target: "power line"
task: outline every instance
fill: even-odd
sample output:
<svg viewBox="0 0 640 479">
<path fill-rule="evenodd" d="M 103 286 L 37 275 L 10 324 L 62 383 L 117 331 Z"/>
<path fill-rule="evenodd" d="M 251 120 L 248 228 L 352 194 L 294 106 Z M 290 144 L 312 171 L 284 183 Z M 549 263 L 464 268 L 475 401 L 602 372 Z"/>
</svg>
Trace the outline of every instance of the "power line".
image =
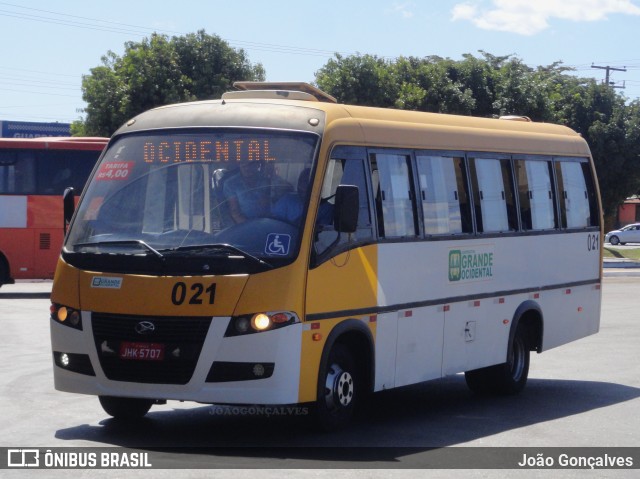
<svg viewBox="0 0 640 479">
<path fill-rule="evenodd" d="M 50 80 L 42 80 L 36 79 L 32 77 L 28 77 L 11 75 L 4 75 L 0 72 L 0 83 L 5 83 L 20 82 L 20 84 L 35 84 L 44 86 L 48 88 L 62 88 L 72 90 L 76 90 L 80 89 L 80 82 L 73 83 L 60 81 Z"/>
<path fill-rule="evenodd" d="M 52 14 L 63 17 L 75 18 L 109 24 L 117 25 L 139 29 L 146 30 L 153 32 L 153 29 L 141 26 L 122 23 L 88 17 L 79 16 L 77 15 L 65 14 L 48 10 L 39 9 L 30 7 L 25 7 L 23 6 L 5 2 L 0 2 L 0 5 L 4 5 L 16 8 Z M 181 33 L 179 32 L 166 31 L 172 33 Z"/>
<path fill-rule="evenodd" d="M 27 69 L 7 67 L 3 65 L 0 65 L 0 70 L 6 70 L 19 71 L 29 73 L 33 73 L 47 75 L 64 76 L 69 77 L 76 78 L 80 76 L 80 74 L 57 73 L 47 72 L 40 71 Z"/>
<path fill-rule="evenodd" d="M 50 86 L 42 84 L 27 84 L 15 82 L 7 82 L 0 79 L 0 86 L 2 86 L 2 90 L 9 91 L 4 88 L 5 85 L 10 86 L 34 87 L 56 90 L 74 91 L 81 92 L 81 88 L 58 87 L 54 86 Z"/>
<path fill-rule="evenodd" d="M 169 30 L 156 30 L 144 26 L 112 21 L 89 17 L 56 12 L 51 10 L 33 8 L 7 2 L 0 2 L 4 8 L 0 9 L 0 16 L 19 19 L 25 21 L 37 22 L 96 31 L 139 36 L 149 35 L 156 32 L 163 34 L 185 35 L 185 33 Z M 347 55 L 359 54 L 352 52 L 338 52 L 327 50 L 317 49 L 241 40 L 223 39 L 231 45 L 249 50 L 288 54 L 325 57 L 331 57 L 336 53 Z M 47 85 L 72 85 L 68 83 L 50 81 L 46 82 L 36 80 L 19 78 L 15 81 L 21 81 L 21 86 L 50 89 L 62 89 L 62 86 L 56 87 Z M 82 75 L 54 73 L 0 66 L 0 70 L 10 70 L 45 75 L 50 79 L 50 75 L 78 78 Z M 9 89 L 2 89 L 8 91 L 46 95 L 62 96 L 78 98 L 79 96 L 48 93 L 42 91 Z M 586 71 L 592 67 L 587 64 L 579 64 L 575 65 L 562 65 L 577 71 Z M 629 69 L 640 69 L 640 59 L 636 58 L 626 61 Z M 621 64 L 622 60 L 615 61 L 601 62 L 610 65 Z M 379 58 L 388 59 L 393 57 L 380 56 Z M 635 80 L 629 80 L 629 84 L 635 84 Z M 616 67 L 608 67 L 612 70 L 616 70 Z M 15 85 L 15 83 L 8 83 L 3 84 Z"/>
<path fill-rule="evenodd" d="M 2 91 L 4 92 L 8 91 L 13 92 L 26 93 L 44 95 L 55 96 L 59 96 L 72 98 L 76 98 L 76 99 L 80 97 L 80 95 L 71 95 L 58 93 L 44 92 L 35 91 L 29 90 L 23 90 L 15 89 L 3 88 Z"/>
<path fill-rule="evenodd" d="M 9 17 L 86 29 L 116 33 L 123 33 L 144 36 L 156 32 L 183 35 L 186 33 L 168 30 L 156 30 L 146 27 L 74 15 L 59 13 L 54 11 L 31 8 L 4 2 L 0 2 L 1 5 L 54 15 L 63 18 L 55 18 L 39 15 L 17 12 L 9 10 L 0 10 L 0 15 Z M 332 57 L 336 53 L 349 55 L 353 52 L 338 52 L 326 50 L 282 45 L 230 39 L 222 39 L 233 45 L 237 45 L 251 50 L 268 51 L 278 53 L 296 54 L 314 56 Z M 92 23 L 74 20 L 73 19 L 85 20 Z"/>
<path fill-rule="evenodd" d="M 50 108 L 67 107 L 70 105 L 67 103 L 62 103 L 58 104 L 38 104 L 37 106 L 40 108 Z M 33 108 L 34 105 L 2 105 L 1 107 L 0 105 L 0 110 L 4 110 L 12 108 Z"/>
</svg>

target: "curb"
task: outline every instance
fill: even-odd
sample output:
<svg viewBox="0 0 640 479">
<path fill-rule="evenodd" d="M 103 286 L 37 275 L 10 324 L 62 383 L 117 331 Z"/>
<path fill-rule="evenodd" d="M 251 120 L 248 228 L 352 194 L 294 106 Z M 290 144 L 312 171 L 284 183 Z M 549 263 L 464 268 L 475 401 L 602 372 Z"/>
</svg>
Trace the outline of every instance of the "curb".
<svg viewBox="0 0 640 479">
<path fill-rule="evenodd" d="M 607 269 L 608 268 L 616 268 L 629 269 L 640 268 L 640 262 L 631 260 L 621 259 L 603 259 L 603 268 Z"/>
<path fill-rule="evenodd" d="M 626 259 L 608 258 L 603 260 L 603 277 L 640 277 L 640 262 Z"/>
</svg>

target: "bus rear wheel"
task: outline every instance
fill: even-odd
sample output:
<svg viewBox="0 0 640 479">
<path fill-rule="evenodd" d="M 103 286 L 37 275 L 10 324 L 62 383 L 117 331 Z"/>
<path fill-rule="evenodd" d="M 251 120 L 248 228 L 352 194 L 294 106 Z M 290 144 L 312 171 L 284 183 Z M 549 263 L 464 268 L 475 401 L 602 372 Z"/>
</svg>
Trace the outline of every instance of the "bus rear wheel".
<svg viewBox="0 0 640 479">
<path fill-rule="evenodd" d="M 502 364 L 465 372 L 465 379 L 468 386 L 472 391 L 483 394 L 489 393 L 489 394 L 512 395 L 521 392 L 525 386 L 527 381 L 530 361 L 530 349 L 528 344 L 527 331 L 524 324 L 519 324 L 514 335 L 506 362 Z"/>
<path fill-rule="evenodd" d="M 100 403 L 105 412 L 115 419 L 131 420 L 141 418 L 147 414 L 153 404 L 153 400 L 138 398 L 133 398 L 106 396 L 99 396 Z"/>
<path fill-rule="evenodd" d="M 327 431 L 339 429 L 345 426 L 351 421 L 359 393 L 360 384 L 356 364 L 350 351 L 345 345 L 335 344 L 331 350 L 325 369 L 321 371 L 316 406 L 316 419 L 319 427 Z"/>
</svg>

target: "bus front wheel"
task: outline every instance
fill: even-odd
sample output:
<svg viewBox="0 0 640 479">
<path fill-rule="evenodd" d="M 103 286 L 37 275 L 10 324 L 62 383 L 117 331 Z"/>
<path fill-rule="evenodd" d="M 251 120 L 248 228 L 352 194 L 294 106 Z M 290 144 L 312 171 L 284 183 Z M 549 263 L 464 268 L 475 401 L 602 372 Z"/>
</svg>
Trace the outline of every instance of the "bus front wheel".
<svg viewBox="0 0 640 479">
<path fill-rule="evenodd" d="M 344 344 L 335 344 L 332 349 L 325 367 L 321 372 L 316 407 L 316 418 L 321 429 L 329 431 L 341 428 L 347 425 L 352 418 L 360 387 L 356 364 L 349 349 Z"/>
<path fill-rule="evenodd" d="M 7 262 L 1 252 L 0 254 L 0 286 L 1 286 L 10 282 L 9 279 L 9 268 Z"/>
<path fill-rule="evenodd" d="M 530 361 L 530 351 L 525 324 L 519 324 L 514 335 L 506 362 L 502 364 L 465 372 L 465 379 L 468 386 L 472 391 L 479 393 L 485 393 L 505 395 L 511 395 L 519 393 L 525 386 L 527 381 Z"/>
<path fill-rule="evenodd" d="M 153 400 L 138 398 L 131 398 L 107 396 L 99 396 L 100 403 L 105 412 L 116 419 L 124 419 L 129 420 L 138 419 L 146 415 L 153 403 Z"/>
</svg>

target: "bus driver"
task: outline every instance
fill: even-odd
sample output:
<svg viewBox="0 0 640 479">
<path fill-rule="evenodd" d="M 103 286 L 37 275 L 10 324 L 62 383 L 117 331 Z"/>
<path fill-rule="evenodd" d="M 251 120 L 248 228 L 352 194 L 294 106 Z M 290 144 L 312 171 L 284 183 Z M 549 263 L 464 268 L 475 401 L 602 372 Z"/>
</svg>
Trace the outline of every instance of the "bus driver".
<svg viewBox="0 0 640 479">
<path fill-rule="evenodd" d="M 240 173 L 233 176 L 224 183 L 224 196 L 228 199 L 230 214 L 236 224 L 242 223 L 249 219 L 266 216 L 269 212 L 269 181 L 259 172 L 259 164 L 256 162 L 242 162 L 239 168 Z"/>
</svg>

